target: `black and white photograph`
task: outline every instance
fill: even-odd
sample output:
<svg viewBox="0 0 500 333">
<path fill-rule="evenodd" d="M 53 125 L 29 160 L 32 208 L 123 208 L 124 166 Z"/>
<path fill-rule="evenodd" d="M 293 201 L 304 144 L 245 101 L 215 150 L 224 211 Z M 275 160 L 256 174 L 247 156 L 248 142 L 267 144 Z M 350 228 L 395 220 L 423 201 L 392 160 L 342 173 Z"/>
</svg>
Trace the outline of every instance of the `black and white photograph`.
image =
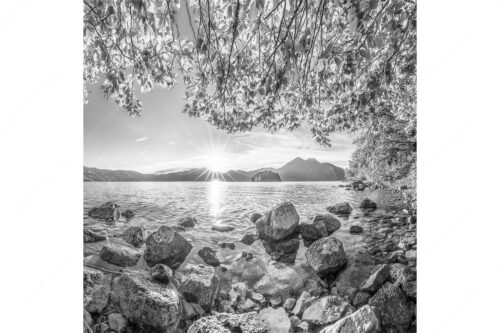
<svg viewBox="0 0 500 333">
<path fill-rule="evenodd" d="M 2 120 L 0 124 L 2 191 L 2 271 L 0 284 L 2 331 L 112 333 L 354 333 L 496 332 L 500 273 L 496 209 L 498 198 L 498 80 L 500 69 L 496 19 L 500 3 L 488 0 L 475 2 L 408 0 L 99 0 L 36 2 L 6 2 L 0 14 Z"/>
</svg>

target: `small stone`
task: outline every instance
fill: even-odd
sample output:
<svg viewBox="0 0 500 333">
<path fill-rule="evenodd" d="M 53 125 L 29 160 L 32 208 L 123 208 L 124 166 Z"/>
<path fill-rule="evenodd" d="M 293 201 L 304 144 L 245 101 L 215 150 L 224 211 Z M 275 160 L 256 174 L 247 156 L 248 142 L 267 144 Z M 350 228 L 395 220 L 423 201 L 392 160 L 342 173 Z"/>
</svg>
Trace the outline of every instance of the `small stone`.
<svg viewBox="0 0 500 333">
<path fill-rule="evenodd" d="M 198 221 L 196 218 L 192 217 L 186 217 L 180 219 L 177 224 L 178 225 L 185 228 L 191 228 L 195 226 L 198 222 Z"/>
<path fill-rule="evenodd" d="M 336 321 L 345 315 L 350 311 L 352 307 L 347 300 L 337 296 L 325 296 L 311 302 L 306 308 L 302 316 L 303 320 L 315 325 L 325 325 Z"/>
<path fill-rule="evenodd" d="M 292 311 L 295 305 L 296 301 L 294 298 L 287 298 L 283 304 L 283 308 L 288 312 Z"/>
<path fill-rule="evenodd" d="M 282 300 L 280 296 L 278 295 L 273 295 L 275 296 L 271 296 L 270 300 L 269 300 L 272 307 L 274 307 L 279 306 L 282 302 Z"/>
<path fill-rule="evenodd" d="M 307 333 L 311 332 L 310 330 L 310 326 L 308 322 L 304 321 L 303 321 L 296 327 L 295 332 L 298 333 Z"/>
<path fill-rule="evenodd" d="M 292 311 L 293 314 L 297 316 L 301 316 L 305 307 L 307 301 L 309 301 L 311 297 L 311 295 L 309 292 L 305 291 L 304 291 L 297 300 L 295 305 Z"/>
<path fill-rule="evenodd" d="M 137 251 L 127 247 L 118 245 L 105 245 L 101 250 L 100 255 L 100 259 L 112 264 L 123 267 L 136 265 L 139 260 L 141 256 L 141 253 Z"/>
<path fill-rule="evenodd" d="M 254 303 L 251 299 L 247 298 L 244 302 L 244 303 L 237 307 L 240 312 L 248 312 L 254 309 L 256 306 L 255 301 Z"/>
<path fill-rule="evenodd" d="M 208 265 L 216 267 L 216 266 L 220 265 L 220 260 L 217 258 L 215 250 L 209 247 L 204 247 L 198 251 L 198 254 L 203 260 Z"/>
<path fill-rule="evenodd" d="M 225 225 L 214 225 L 211 227 L 211 231 L 212 230 L 220 232 L 229 232 L 234 230 L 235 228 L 231 226 Z"/>
<path fill-rule="evenodd" d="M 211 308 L 214 299 L 215 293 L 219 285 L 219 279 L 215 272 L 214 268 L 209 266 L 199 265 L 192 268 L 188 275 L 183 279 L 179 290 L 188 302 L 195 302 L 201 305 L 204 310 L 208 312 Z"/>
<path fill-rule="evenodd" d="M 119 333 L 120 333 L 124 330 L 127 325 L 127 322 L 125 318 L 119 313 L 112 313 L 108 315 L 108 322 L 109 328 Z"/>
<path fill-rule="evenodd" d="M 258 313 L 264 322 L 269 331 L 275 333 L 289 333 L 291 329 L 291 323 L 289 318 L 284 308 L 280 307 L 275 309 L 270 307 L 263 309 Z"/>
<path fill-rule="evenodd" d="M 356 294 L 352 302 L 353 306 L 354 306 L 357 308 L 358 308 L 368 303 L 369 300 L 371 296 L 370 294 L 366 292 L 361 291 L 357 293 Z"/>
<path fill-rule="evenodd" d="M 417 258 L 417 251 L 415 250 L 408 250 L 405 255 L 408 260 L 416 260 Z"/>
<path fill-rule="evenodd" d="M 123 216 L 128 219 L 133 218 L 135 216 L 135 212 L 133 210 L 127 209 L 128 210 L 124 210 L 126 211 L 122 213 L 122 217 Z"/>
<path fill-rule="evenodd" d="M 351 234 L 359 234 L 363 233 L 363 229 L 362 227 L 357 225 L 352 225 L 354 226 L 351 226 L 349 230 Z"/>
<path fill-rule="evenodd" d="M 327 207 L 327 209 L 330 213 L 342 215 L 348 215 L 352 212 L 353 208 L 351 204 L 348 202 L 343 202 L 345 203 L 340 203 L 333 206 L 331 206 Z"/>
<path fill-rule="evenodd" d="M 132 226 L 125 230 L 122 237 L 126 242 L 136 247 L 141 247 L 145 242 L 146 231 L 145 230 L 141 225 L 141 227 L 137 226 Z"/>
<path fill-rule="evenodd" d="M 248 245 L 252 245 L 256 240 L 256 236 L 253 234 L 247 234 L 239 241 L 242 243 Z"/>
<path fill-rule="evenodd" d="M 260 304 L 263 304 L 265 301 L 265 299 L 263 295 L 259 293 L 251 291 L 249 297 L 254 301 Z"/>
<path fill-rule="evenodd" d="M 256 223 L 261 217 L 262 219 L 262 215 L 258 213 L 253 213 L 250 218 L 250 220 L 254 223 Z"/>
<path fill-rule="evenodd" d="M 368 279 L 364 281 L 362 285 L 361 285 L 359 290 L 374 294 L 390 277 L 390 266 L 385 264 L 379 267 L 372 273 Z"/>
<path fill-rule="evenodd" d="M 84 228 L 84 243 L 92 243 L 106 240 L 106 236 L 104 235 L 99 234 L 87 228 Z"/>
<path fill-rule="evenodd" d="M 161 264 L 157 264 L 152 268 L 150 272 L 151 278 L 155 281 L 160 282 L 158 283 L 168 284 L 170 280 L 171 280 L 173 276 L 173 272 L 172 271 L 168 266 Z"/>
<path fill-rule="evenodd" d="M 373 211 L 377 209 L 377 204 L 371 200 L 367 198 L 366 198 L 361 202 L 360 207 L 361 209 L 369 211 Z"/>
<path fill-rule="evenodd" d="M 88 216 L 93 218 L 96 219 L 103 219 L 107 221 L 118 221 L 118 220 L 120 216 L 121 215 L 117 205 L 111 202 L 109 202 L 99 207 L 94 207 L 88 211 Z"/>
<path fill-rule="evenodd" d="M 232 250 L 236 249 L 235 248 L 235 243 L 229 242 L 222 242 L 218 244 L 220 248 L 228 248 Z"/>
</svg>

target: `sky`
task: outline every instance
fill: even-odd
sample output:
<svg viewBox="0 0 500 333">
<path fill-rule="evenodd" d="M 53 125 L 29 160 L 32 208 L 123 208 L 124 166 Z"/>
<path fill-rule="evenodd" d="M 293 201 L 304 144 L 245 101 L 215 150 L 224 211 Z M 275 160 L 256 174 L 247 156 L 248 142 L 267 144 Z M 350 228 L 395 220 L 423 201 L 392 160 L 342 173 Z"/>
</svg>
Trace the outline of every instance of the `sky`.
<svg viewBox="0 0 500 333">
<path fill-rule="evenodd" d="M 152 92 L 139 96 L 144 105 L 141 117 L 130 117 L 127 112 L 117 107 L 113 101 L 105 99 L 100 88 L 101 83 L 86 87 L 90 90 L 89 103 L 84 106 L 84 166 L 118 170 L 132 170 L 147 173 L 169 170 L 206 167 L 214 171 L 226 171 L 231 169 L 252 170 L 264 167 L 279 167 L 297 157 L 314 158 L 321 162 L 327 162 L 346 168 L 354 148 L 352 135 L 344 133 L 332 134 L 332 147 L 323 147 L 314 142 L 307 129 L 300 128 L 290 132 L 269 133 L 262 129 L 255 129 L 251 132 L 240 134 L 229 134 L 217 129 L 201 119 L 190 118 L 182 112 L 183 106 L 184 85 L 182 81 L 171 90 L 154 89 Z M 182 35 L 190 36 L 184 4 L 178 16 Z"/>
</svg>

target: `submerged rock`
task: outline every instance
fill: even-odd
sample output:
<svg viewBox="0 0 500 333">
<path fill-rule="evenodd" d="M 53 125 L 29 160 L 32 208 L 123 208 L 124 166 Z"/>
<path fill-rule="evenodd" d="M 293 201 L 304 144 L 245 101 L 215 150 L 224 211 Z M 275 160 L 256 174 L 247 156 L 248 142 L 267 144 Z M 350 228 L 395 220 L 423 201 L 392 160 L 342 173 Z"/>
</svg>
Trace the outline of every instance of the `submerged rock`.
<svg viewBox="0 0 500 333">
<path fill-rule="evenodd" d="M 285 298 L 293 293 L 297 292 L 304 286 L 306 277 L 299 274 L 291 267 L 285 264 L 278 264 L 274 265 L 269 265 L 266 273 L 254 286 L 255 291 L 264 295 L 273 296 L 279 295 Z"/>
<path fill-rule="evenodd" d="M 87 228 L 84 228 L 84 233 L 83 231 L 84 237 L 84 243 L 92 243 L 101 241 L 106 240 L 106 236 L 104 235 L 99 234 Z"/>
<path fill-rule="evenodd" d="M 133 218 L 135 216 L 135 212 L 133 210 L 127 209 L 128 210 L 124 210 L 126 211 L 122 213 L 122 217 L 123 216 L 128 219 Z"/>
<path fill-rule="evenodd" d="M 267 253 L 271 255 L 273 259 L 279 262 L 293 264 L 295 261 L 298 250 L 300 246 L 300 240 L 297 236 L 293 235 L 285 239 L 279 241 L 267 240 L 263 239 L 262 242 L 265 249 Z"/>
<path fill-rule="evenodd" d="M 146 240 L 146 249 L 144 254 L 144 258 L 147 264 L 151 267 L 159 263 L 164 264 L 173 269 L 177 269 L 182 264 L 192 248 L 192 245 L 181 235 L 172 229 L 166 226 L 161 226 L 159 230 L 151 234 Z"/>
<path fill-rule="evenodd" d="M 360 207 L 361 209 L 369 211 L 373 211 L 377 209 L 377 204 L 373 201 L 367 198 L 366 198 L 361 202 Z"/>
<path fill-rule="evenodd" d="M 144 272 L 133 271 L 135 272 L 127 272 L 118 277 L 113 284 L 113 288 L 122 314 L 128 321 L 137 325 L 145 331 L 175 332 L 179 322 L 181 314 L 179 294 L 173 287 L 153 282 Z"/>
<path fill-rule="evenodd" d="M 101 219 L 113 221 L 118 221 L 118 220 L 120 216 L 120 212 L 118 209 L 119 206 L 111 202 L 109 202 L 104 204 L 99 207 L 94 207 L 88 212 L 88 216 L 97 219 Z"/>
<path fill-rule="evenodd" d="M 316 240 L 328 236 L 337 230 L 341 227 L 341 222 L 331 214 L 317 214 L 309 221 L 304 221 L 299 224 L 299 231 L 303 238 L 311 240 Z"/>
<path fill-rule="evenodd" d="M 125 230 L 122 237 L 126 242 L 136 247 L 140 247 L 144 244 L 145 240 L 146 233 L 145 229 L 141 226 L 132 226 Z"/>
<path fill-rule="evenodd" d="M 363 229 L 362 227 L 357 225 L 352 225 L 354 226 L 351 226 L 349 230 L 351 234 L 361 234 L 363 233 Z"/>
<path fill-rule="evenodd" d="M 325 296 L 311 302 L 305 309 L 302 316 L 302 320 L 315 325 L 325 325 L 336 321 L 344 316 L 349 314 L 354 310 L 347 300 L 342 298 L 338 296 Z"/>
<path fill-rule="evenodd" d="M 220 260 L 217 258 L 215 250 L 209 247 L 204 247 L 198 251 L 198 255 L 202 258 L 205 263 L 211 266 L 216 266 L 220 265 Z"/>
<path fill-rule="evenodd" d="M 341 269 L 346 265 L 348 260 L 343 248 L 342 242 L 332 236 L 329 236 L 315 241 L 306 251 L 305 255 L 307 260 L 313 269 L 321 276 L 339 271 Z"/>
<path fill-rule="evenodd" d="M 289 201 L 278 204 L 269 211 L 260 219 L 256 223 L 256 228 L 260 238 L 265 238 L 273 240 L 280 240 L 292 234 L 298 225 L 299 221 L 299 216 L 293 204 Z"/>
<path fill-rule="evenodd" d="M 240 242 L 247 245 L 252 245 L 256 240 L 256 236 L 253 234 L 249 233 L 249 234 L 244 235 Z"/>
<path fill-rule="evenodd" d="M 369 301 L 368 304 L 373 307 L 379 318 L 383 330 L 396 329 L 403 329 L 408 327 L 411 323 L 414 312 L 414 304 L 407 300 L 405 296 L 399 287 L 389 282 L 387 282 L 381 287 Z"/>
<path fill-rule="evenodd" d="M 141 253 L 128 247 L 114 244 L 115 245 L 107 245 L 102 248 L 99 256 L 103 260 L 107 262 L 115 265 L 124 267 L 128 266 L 132 266 L 136 265 L 139 260 L 141 256 Z"/>
<path fill-rule="evenodd" d="M 280 307 L 275 309 L 271 307 L 263 309 L 258 313 L 264 322 L 269 331 L 275 333 L 289 333 L 291 329 L 291 323 L 289 318 L 284 308 Z"/>
<path fill-rule="evenodd" d="M 150 271 L 151 279 L 157 282 L 165 284 L 168 284 L 170 280 L 171 280 L 173 276 L 173 272 L 172 271 L 168 266 L 161 264 L 156 264 Z"/>
<path fill-rule="evenodd" d="M 253 213 L 250 218 L 250 220 L 254 223 L 256 223 L 261 217 L 262 219 L 262 214 L 257 213 Z"/>
<path fill-rule="evenodd" d="M 327 209 L 330 213 L 342 215 L 348 215 L 352 212 L 353 208 L 351 204 L 349 202 L 345 202 L 343 203 L 339 203 L 332 206 L 327 207 Z"/>
<path fill-rule="evenodd" d="M 339 320 L 335 323 L 322 329 L 319 333 L 376 333 L 380 332 L 380 324 L 376 314 L 372 307 L 366 305 L 361 308 L 352 314 L 346 317 Z"/>
<path fill-rule="evenodd" d="M 106 275 L 102 272 L 98 270 L 87 267 L 84 267 L 83 277 L 84 293 L 84 307 L 88 312 L 96 314 L 100 314 L 107 305 L 109 300 L 110 293 L 111 277 Z"/>
<path fill-rule="evenodd" d="M 236 228 L 228 225 L 213 225 L 211 228 L 211 230 L 222 232 L 229 232 L 234 230 Z"/>
<path fill-rule="evenodd" d="M 182 227 L 189 228 L 191 228 L 195 226 L 198 222 L 198 221 L 196 218 L 192 217 L 184 217 L 186 218 L 181 218 L 177 224 L 178 225 Z"/>
<path fill-rule="evenodd" d="M 218 246 L 223 249 L 226 248 L 230 248 L 228 249 L 234 250 L 236 246 L 235 247 L 235 243 L 229 242 L 221 242 L 217 244 L 219 245 Z"/>
<path fill-rule="evenodd" d="M 179 291 L 183 294 L 187 301 L 197 303 L 206 311 L 210 311 L 214 298 L 214 297 L 219 285 L 219 279 L 213 267 L 201 265 L 198 265 L 193 267 L 189 274 L 183 278 Z"/>
<path fill-rule="evenodd" d="M 243 333 L 271 333 L 260 316 L 257 312 L 250 312 L 239 314 L 226 313 L 222 313 L 215 315 L 201 318 L 194 322 L 189 328 L 187 332 L 190 333 L 232 333 L 236 332 Z"/>
</svg>

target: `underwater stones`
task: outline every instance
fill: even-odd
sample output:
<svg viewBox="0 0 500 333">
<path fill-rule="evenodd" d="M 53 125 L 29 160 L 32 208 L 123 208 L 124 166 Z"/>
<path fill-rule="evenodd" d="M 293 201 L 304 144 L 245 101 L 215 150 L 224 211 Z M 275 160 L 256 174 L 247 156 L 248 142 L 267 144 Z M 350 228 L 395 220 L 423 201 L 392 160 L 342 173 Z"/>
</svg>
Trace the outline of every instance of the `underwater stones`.
<svg viewBox="0 0 500 333">
<path fill-rule="evenodd" d="M 179 226 L 186 228 L 191 228 L 195 226 L 198 222 L 197 218 L 191 217 L 180 218 L 177 224 Z"/>
<path fill-rule="evenodd" d="M 245 263 L 242 274 L 242 281 L 251 283 L 255 282 L 264 276 L 266 272 L 261 266 L 255 263 L 251 262 L 250 262 L 246 264 Z"/>
<path fill-rule="evenodd" d="M 315 241 L 306 251 L 305 255 L 307 260 L 313 269 L 321 276 L 331 273 L 335 273 L 341 269 L 346 265 L 348 260 L 343 248 L 342 242 L 332 236 L 329 236 Z"/>
<path fill-rule="evenodd" d="M 274 296 L 277 295 L 287 297 L 294 292 L 296 292 L 304 286 L 304 277 L 299 274 L 291 267 L 284 264 L 277 264 L 275 265 L 269 265 L 266 273 L 254 286 L 254 290 L 259 293 L 270 296 Z"/>
<path fill-rule="evenodd" d="M 279 262 L 294 264 L 298 250 L 300 246 L 300 240 L 297 236 L 293 235 L 287 238 L 277 241 L 263 239 L 262 243 L 267 253 L 271 255 L 273 259 Z"/>
<path fill-rule="evenodd" d="M 147 264 L 151 267 L 157 264 L 164 264 L 173 269 L 177 269 L 182 264 L 192 248 L 192 245 L 181 235 L 172 229 L 166 226 L 161 226 L 159 230 L 151 234 L 146 240 L 146 247 L 144 255 L 144 258 Z"/>
<path fill-rule="evenodd" d="M 112 245 L 107 245 L 102 248 L 99 256 L 102 260 L 115 265 L 124 267 L 129 266 L 135 266 L 141 257 L 141 253 L 128 247 L 114 244 Z"/>
<path fill-rule="evenodd" d="M 333 324 L 322 329 L 319 333 L 376 333 L 380 332 L 380 325 L 379 321 L 375 312 L 371 306 L 366 305 L 361 308 L 352 314 L 346 317 L 339 320 Z"/>
<path fill-rule="evenodd" d="M 275 308 L 270 307 L 262 309 L 259 313 L 260 317 L 261 317 L 269 331 L 275 333 L 289 333 L 291 329 L 291 324 L 290 320 L 283 307 Z"/>
<path fill-rule="evenodd" d="M 86 228 L 85 227 L 83 232 L 84 236 L 84 243 L 92 243 L 101 241 L 106 240 L 106 236 L 99 234 L 95 232 L 90 229 Z"/>
<path fill-rule="evenodd" d="M 158 264 L 151 268 L 150 273 L 151 279 L 157 282 L 164 284 L 168 284 L 170 280 L 171 280 L 173 276 L 173 272 L 172 271 L 168 266 L 162 264 Z"/>
<path fill-rule="evenodd" d="M 145 229 L 141 226 L 134 226 L 127 228 L 123 234 L 122 237 L 126 242 L 136 247 L 140 247 L 144 244 L 145 240 L 146 233 Z"/>
<path fill-rule="evenodd" d="M 88 215 L 90 217 L 91 217 L 95 219 L 102 219 L 112 221 L 116 221 L 118 220 L 120 216 L 120 212 L 118 209 L 118 205 L 115 204 L 111 202 L 108 202 L 98 207 L 94 207 L 89 210 Z"/>
<path fill-rule="evenodd" d="M 172 332 L 176 330 L 181 314 L 180 303 L 180 299 L 177 291 L 170 286 L 156 283 L 149 278 L 146 273 L 135 271 L 133 272 L 126 272 L 114 280 L 113 285 L 113 290 L 116 296 L 122 314 L 128 321 L 137 325 L 147 331 L 151 331 Z"/>
<path fill-rule="evenodd" d="M 299 221 L 299 216 L 292 202 L 287 201 L 279 204 L 274 207 L 256 222 L 256 228 L 260 238 L 275 240 L 280 240 L 292 234 L 298 225 Z"/>
<path fill-rule="evenodd" d="M 351 204 L 349 202 L 345 202 L 343 203 L 339 203 L 332 206 L 327 207 L 327 211 L 331 212 L 330 213 L 342 215 L 348 215 L 352 212 L 353 208 Z"/>
<path fill-rule="evenodd" d="M 352 234 L 356 234 L 354 235 L 361 234 L 363 233 L 363 229 L 362 227 L 357 225 L 354 225 L 350 227 L 349 232 Z"/>
<path fill-rule="evenodd" d="M 360 208 L 367 211 L 375 211 L 377 208 L 377 204 L 373 201 L 367 198 L 363 199 L 360 205 Z"/>
<path fill-rule="evenodd" d="M 229 242 L 221 242 L 217 244 L 219 245 L 218 246 L 223 249 L 226 248 L 230 248 L 228 249 L 234 250 L 236 246 L 235 243 Z"/>
<path fill-rule="evenodd" d="M 341 222 L 331 214 L 317 214 L 310 220 L 301 222 L 298 227 L 299 231 L 303 238 L 311 240 L 316 240 L 328 236 L 337 230 L 341 227 Z"/>
<path fill-rule="evenodd" d="M 87 311 L 91 313 L 100 314 L 107 305 L 109 300 L 111 280 L 111 278 L 102 272 L 98 270 L 87 267 L 84 267 L 83 277 L 84 293 L 84 307 Z"/>
<path fill-rule="evenodd" d="M 249 312 L 247 313 L 238 314 L 226 313 L 222 313 L 215 315 L 201 318 L 194 322 L 188 329 L 187 333 L 231 333 L 235 332 L 248 333 L 270 333 L 263 320 L 257 312 Z"/>
<path fill-rule="evenodd" d="M 205 311 L 209 311 L 211 309 L 215 294 L 219 285 L 219 279 L 213 267 L 202 265 L 197 265 L 192 268 L 188 275 L 183 278 L 179 290 L 188 301 L 198 303 Z"/>
<path fill-rule="evenodd" d="M 336 321 L 347 314 L 351 311 L 353 311 L 352 307 L 347 300 L 338 296 L 325 296 L 314 300 L 307 305 L 304 311 L 301 319 L 315 325 L 325 325 Z"/>
<path fill-rule="evenodd" d="M 229 232 L 234 230 L 236 228 L 228 225 L 214 225 L 211 227 L 211 231 L 212 230 L 220 232 Z"/>
<path fill-rule="evenodd" d="M 205 263 L 211 266 L 216 266 L 220 265 L 220 260 L 217 258 L 215 250 L 209 247 L 204 247 L 198 251 L 198 255 L 202 258 Z"/>
<path fill-rule="evenodd" d="M 240 242 L 246 245 L 252 245 L 256 240 L 256 236 L 253 234 L 249 233 L 249 234 L 244 235 Z"/>
<path fill-rule="evenodd" d="M 135 216 L 135 212 L 132 210 L 128 209 L 124 211 L 121 215 L 126 218 L 129 219 L 133 218 Z"/>
<path fill-rule="evenodd" d="M 256 223 L 262 216 L 261 214 L 257 213 L 253 213 L 250 218 L 250 220 L 254 223 Z"/>
<path fill-rule="evenodd" d="M 369 301 L 368 304 L 373 307 L 380 320 L 382 329 L 384 330 L 406 328 L 411 323 L 414 312 L 414 304 L 408 300 L 406 298 L 404 294 L 398 286 L 388 282 L 381 287 Z"/>
</svg>

